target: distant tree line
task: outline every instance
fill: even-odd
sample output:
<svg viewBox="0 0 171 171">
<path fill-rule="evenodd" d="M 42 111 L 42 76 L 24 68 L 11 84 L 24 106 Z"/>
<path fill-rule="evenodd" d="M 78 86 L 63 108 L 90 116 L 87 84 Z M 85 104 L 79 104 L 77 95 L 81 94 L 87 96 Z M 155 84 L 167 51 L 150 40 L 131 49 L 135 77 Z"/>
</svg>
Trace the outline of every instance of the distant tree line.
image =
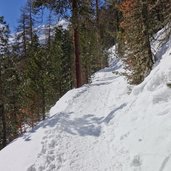
<svg viewBox="0 0 171 171">
<path fill-rule="evenodd" d="M 140 84 L 150 72 L 155 61 L 155 58 L 151 51 L 151 47 L 150 42 L 156 32 L 170 23 L 171 7 L 170 1 L 162 0 L 70 0 L 27 0 L 27 2 L 21 11 L 20 17 L 14 38 L 11 40 L 9 28 L 3 17 L 0 17 L 0 149 L 4 147 L 19 135 L 26 131 L 27 127 L 34 127 L 37 122 L 45 119 L 51 106 L 62 96 L 69 90 L 75 87 L 79 87 L 84 84 L 90 82 L 90 76 L 98 70 L 107 66 L 107 49 L 116 44 L 118 53 L 125 64 L 125 68 L 130 71 L 125 74 L 128 80 L 132 84 Z M 62 19 L 68 22 L 68 28 L 54 24 L 54 20 L 57 22 Z"/>
</svg>

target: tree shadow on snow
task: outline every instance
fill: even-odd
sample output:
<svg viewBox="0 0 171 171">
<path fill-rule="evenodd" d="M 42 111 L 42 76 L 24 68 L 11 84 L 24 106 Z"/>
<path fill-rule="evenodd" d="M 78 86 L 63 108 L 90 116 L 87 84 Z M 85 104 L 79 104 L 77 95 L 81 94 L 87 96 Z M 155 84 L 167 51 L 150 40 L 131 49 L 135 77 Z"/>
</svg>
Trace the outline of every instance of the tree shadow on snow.
<svg viewBox="0 0 171 171">
<path fill-rule="evenodd" d="M 117 111 L 125 107 L 126 106 L 125 102 L 124 104 L 122 104 L 109 113 L 106 117 L 96 117 L 96 116 L 92 114 L 88 114 L 81 117 L 75 118 L 73 117 L 77 115 L 77 114 L 72 112 L 68 113 L 60 113 L 48 118 L 40 123 L 29 133 L 22 137 L 26 140 L 24 141 L 30 141 L 32 133 L 37 131 L 40 128 L 46 128 L 48 127 L 53 128 L 59 130 L 59 129 L 73 135 L 86 136 L 90 136 L 99 137 L 101 133 L 102 125 L 103 123 L 107 124 L 114 118 Z"/>
<path fill-rule="evenodd" d="M 103 122 L 107 124 L 114 118 L 115 114 L 116 111 L 120 110 L 126 106 L 128 104 L 125 103 L 121 105 L 113 110 L 104 118 Z"/>
</svg>

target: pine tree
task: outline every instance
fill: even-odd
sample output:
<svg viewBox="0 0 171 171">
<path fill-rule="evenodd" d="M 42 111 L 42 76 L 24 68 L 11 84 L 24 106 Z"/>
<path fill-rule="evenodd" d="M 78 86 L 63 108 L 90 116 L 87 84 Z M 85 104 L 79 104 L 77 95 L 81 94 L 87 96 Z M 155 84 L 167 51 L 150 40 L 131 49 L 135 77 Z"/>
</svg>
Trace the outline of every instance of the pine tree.
<svg viewBox="0 0 171 171">
<path fill-rule="evenodd" d="M 73 62 L 72 60 L 73 56 L 73 51 L 72 42 L 71 38 L 72 38 L 70 33 L 69 30 L 65 30 L 61 28 L 63 27 L 57 27 L 55 30 L 55 37 L 51 44 L 53 44 L 52 45 L 49 51 L 50 52 L 48 56 L 50 64 L 49 68 L 50 72 L 50 77 L 53 79 L 51 80 L 52 88 L 50 88 L 56 92 L 54 93 L 59 95 L 58 96 L 56 99 L 60 97 L 66 93 L 66 92 L 72 88 L 73 83 L 73 79 L 72 75 L 73 69 L 72 70 Z"/>
<path fill-rule="evenodd" d="M 74 48 L 75 60 L 75 71 L 76 87 L 80 87 L 82 85 L 81 70 L 80 50 L 80 45 L 79 22 L 79 4 L 82 2 L 78 0 L 70 0 L 62 1 L 64 0 L 55 1 L 57 0 L 52 1 L 48 2 L 50 1 L 39 2 L 38 0 L 34 0 L 33 3 L 35 7 L 38 7 L 42 5 L 46 6 L 53 9 L 55 11 L 59 14 L 60 13 L 64 15 L 67 10 L 65 9 L 70 9 L 71 15 L 72 15 L 71 19 L 72 17 L 73 39 Z"/>
<path fill-rule="evenodd" d="M 3 61 L 3 70 L 2 79 L 6 81 L 4 82 L 3 86 L 4 96 L 5 108 L 6 120 L 7 124 L 7 128 L 8 132 L 7 133 L 7 137 L 8 141 L 12 140 L 17 137 L 18 133 L 19 124 L 20 124 L 18 120 L 19 109 L 19 105 L 18 96 L 19 96 L 18 87 L 20 83 L 20 82 L 16 68 L 15 63 L 15 57 L 10 54 L 11 55 L 5 56 L 5 57 Z"/>
<path fill-rule="evenodd" d="M 27 2 L 24 8 L 21 9 L 21 14 L 18 27 L 17 30 L 18 34 L 17 35 L 18 47 L 19 47 L 21 52 L 24 57 L 27 57 L 27 51 L 29 46 L 32 46 L 34 37 L 35 33 L 36 34 L 33 28 L 34 28 L 35 22 L 34 16 L 36 12 L 35 11 L 32 6 L 32 0 L 27 0 Z"/>
<path fill-rule="evenodd" d="M 6 119 L 4 107 L 5 106 L 4 97 L 4 81 L 2 76 L 3 72 L 3 64 L 4 58 L 8 50 L 8 42 L 9 34 L 9 30 L 8 26 L 4 20 L 4 17 L 0 17 L 0 114 L 1 122 L 2 126 L 1 127 L 2 130 L 0 132 L 2 132 L 1 137 L 0 137 L 2 141 L 2 147 L 5 147 L 7 143 L 6 126 Z"/>
<path fill-rule="evenodd" d="M 36 35 L 35 35 L 32 44 L 34 45 L 30 46 L 27 63 L 27 65 L 24 77 L 24 81 L 25 83 L 22 88 L 24 90 L 22 98 L 26 99 L 22 101 L 25 103 L 23 104 L 22 104 L 25 111 L 25 114 L 27 117 L 28 122 L 30 122 L 31 126 L 35 126 L 33 125 L 38 121 L 42 119 L 45 119 L 46 102 L 45 101 L 45 79 L 44 77 L 47 70 L 46 68 L 46 64 L 47 60 L 43 50 L 39 46 L 38 39 Z"/>
<path fill-rule="evenodd" d="M 134 84 L 138 84 L 142 82 L 147 75 L 148 75 L 152 68 L 153 62 L 151 50 L 149 37 L 148 14 L 147 1 L 144 0 L 140 1 L 126 0 L 121 4 L 120 9 L 122 12 L 123 16 L 123 20 L 121 24 L 121 28 L 125 31 L 123 33 L 124 37 L 123 44 L 124 42 L 125 52 L 124 59 L 123 59 L 126 65 L 126 69 L 127 69 L 131 72 L 127 76 L 130 83 Z"/>
<path fill-rule="evenodd" d="M 69 30 L 62 30 L 62 32 L 61 47 L 63 54 L 62 52 L 61 61 L 61 96 L 65 94 L 67 91 L 71 89 L 73 84 L 72 77 L 72 69 L 73 63 L 72 59 L 73 57 L 73 53 L 72 38 L 70 33 Z"/>
</svg>

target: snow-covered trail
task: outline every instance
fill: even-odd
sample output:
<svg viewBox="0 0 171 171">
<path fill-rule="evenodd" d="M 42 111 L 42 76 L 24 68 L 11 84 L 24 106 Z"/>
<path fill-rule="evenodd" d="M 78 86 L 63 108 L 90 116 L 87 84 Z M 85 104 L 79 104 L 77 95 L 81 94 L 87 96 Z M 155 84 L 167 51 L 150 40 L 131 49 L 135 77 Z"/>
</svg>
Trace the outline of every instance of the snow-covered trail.
<svg viewBox="0 0 171 171">
<path fill-rule="evenodd" d="M 61 104 L 57 104 L 54 108 L 51 109 L 51 113 L 52 117 L 48 121 L 51 128 L 47 130 L 41 140 L 42 148 L 37 157 L 33 165 L 28 168 L 27 171 L 32 171 L 36 170 L 43 171 L 51 171 L 55 170 L 66 171 L 113 171 L 113 165 L 114 165 L 112 148 L 110 145 L 111 140 L 115 137 L 111 130 L 111 132 L 105 133 L 106 128 L 117 113 L 117 110 L 120 110 L 126 106 L 126 102 L 124 103 L 120 101 L 122 94 L 124 94 L 123 89 L 119 89 L 114 88 L 115 86 L 119 87 L 119 84 L 126 84 L 125 80 L 112 73 L 112 69 L 107 68 L 98 72 L 93 79 L 92 84 L 86 85 L 79 89 L 73 90 L 69 92 L 62 98 L 67 100 L 67 104 L 63 110 L 56 114 L 55 113 Z M 65 96 L 71 97 L 69 99 L 65 97 Z M 116 83 L 118 78 L 118 85 Z M 64 103 L 62 100 L 61 98 L 61 102 Z M 115 107 L 115 102 L 117 102 Z"/>
<path fill-rule="evenodd" d="M 4 149 L 0 151 L 0 171 L 171 171 L 171 93 L 171 89 L 168 85 L 171 81 L 171 38 L 158 52 L 158 56 L 161 60 L 141 84 L 136 86 L 130 86 L 125 79 L 123 75 L 119 74 L 123 71 L 121 62 L 115 58 L 109 67 L 97 72 L 92 78 L 92 83 L 85 85 L 78 89 L 74 89 L 66 93 L 56 104 L 50 111 L 50 116 L 46 120 L 41 122 L 31 131 L 18 138 Z M 117 56 L 113 52 L 113 57 Z"/>
<path fill-rule="evenodd" d="M 47 119 L 47 124 L 43 122 L 45 128 L 41 142 L 42 146 L 37 154 L 27 167 L 27 171 L 171 171 L 171 152 L 170 148 L 171 144 L 171 121 L 171 117 L 170 113 L 171 109 L 171 90 L 167 85 L 167 77 L 171 72 L 171 49 L 168 49 L 163 56 L 158 66 L 154 68 L 150 75 L 146 78 L 142 84 L 132 87 L 129 86 L 123 76 L 119 76 L 116 71 L 121 72 L 122 68 L 120 64 L 116 62 L 112 67 L 106 68 L 96 73 L 92 79 L 92 83 L 70 91 L 58 101 L 56 105 L 50 110 L 51 118 Z M 41 125 L 40 130 L 43 130 Z"/>
</svg>

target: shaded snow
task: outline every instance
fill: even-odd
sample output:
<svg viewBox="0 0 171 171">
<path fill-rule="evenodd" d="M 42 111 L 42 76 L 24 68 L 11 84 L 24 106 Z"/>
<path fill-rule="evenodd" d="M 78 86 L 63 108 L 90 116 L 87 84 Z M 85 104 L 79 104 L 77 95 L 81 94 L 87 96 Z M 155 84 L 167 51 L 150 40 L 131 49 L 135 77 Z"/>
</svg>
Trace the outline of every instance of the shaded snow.
<svg viewBox="0 0 171 171">
<path fill-rule="evenodd" d="M 114 53 L 109 67 L 99 71 L 92 76 L 92 83 L 85 85 L 78 89 L 74 89 L 65 94 L 50 111 L 50 117 L 39 124 L 36 128 L 14 141 L 0 152 L 0 170 L 5 171 L 170 171 L 171 169 L 171 102 L 171 89 L 166 84 L 170 82 L 171 66 L 171 46 L 169 42 L 164 45 L 165 51 L 159 48 L 158 53 L 163 55 L 158 65 L 154 67 L 150 75 L 145 79 L 143 83 L 137 86 L 132 86 L 128 85 L 126 79 L 118 73 L 123 72 L 122 62 L 117 59 Z"/>
</svg>

